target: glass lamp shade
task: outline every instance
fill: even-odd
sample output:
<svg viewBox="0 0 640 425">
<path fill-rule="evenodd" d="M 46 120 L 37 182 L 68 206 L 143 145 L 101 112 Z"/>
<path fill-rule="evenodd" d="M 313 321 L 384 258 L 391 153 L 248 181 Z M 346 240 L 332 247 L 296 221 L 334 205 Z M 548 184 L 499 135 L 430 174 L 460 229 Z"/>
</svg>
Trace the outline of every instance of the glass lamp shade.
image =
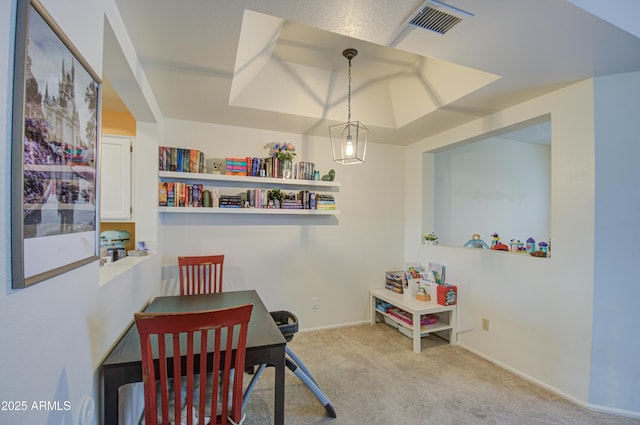
<svg viewBox="0 0 640 425">
<path fill-rule="evenodd" d="M 368 135 L 368 129 L 358 121 L 330 126 L 329 128 L 334 161 L 344 165 L 348 165 L 362 163 L 365 161 L 366 148 Z"/>
</svg>

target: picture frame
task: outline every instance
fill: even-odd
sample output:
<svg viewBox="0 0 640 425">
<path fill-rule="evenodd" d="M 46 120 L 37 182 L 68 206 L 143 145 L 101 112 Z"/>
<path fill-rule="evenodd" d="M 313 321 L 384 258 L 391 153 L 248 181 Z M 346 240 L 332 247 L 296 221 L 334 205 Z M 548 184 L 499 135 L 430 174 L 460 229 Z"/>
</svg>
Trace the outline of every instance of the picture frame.
<svg viewBox="0 0 640 425">
<path fill-rule="evenodd" d="M 11 170 L 11 212 L 12 288 L 24 288 L 98 260 L 99 245 L 98 224 L 98 160 L 100 129 L 100 97 L 103 83 L 38 0 L 18 0 L 14 68 Z"/>
</svg>

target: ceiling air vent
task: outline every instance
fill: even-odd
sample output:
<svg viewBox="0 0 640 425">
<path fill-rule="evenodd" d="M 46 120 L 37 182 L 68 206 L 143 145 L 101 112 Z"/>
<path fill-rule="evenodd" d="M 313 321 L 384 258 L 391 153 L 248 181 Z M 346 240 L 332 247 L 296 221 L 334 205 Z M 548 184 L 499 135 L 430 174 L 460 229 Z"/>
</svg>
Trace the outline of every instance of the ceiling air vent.
<svg viewBox="0 0 640 425">
<path fill-rule="evenodd" d="M 454 26 L 460 22 L 464 16 L 473 16 L 473 14 L 460 9 L 435 0 L 430 0 L 425 3 L 409 21 L 409 24 L 441 34 L 444 34 Z"/>
</svg>

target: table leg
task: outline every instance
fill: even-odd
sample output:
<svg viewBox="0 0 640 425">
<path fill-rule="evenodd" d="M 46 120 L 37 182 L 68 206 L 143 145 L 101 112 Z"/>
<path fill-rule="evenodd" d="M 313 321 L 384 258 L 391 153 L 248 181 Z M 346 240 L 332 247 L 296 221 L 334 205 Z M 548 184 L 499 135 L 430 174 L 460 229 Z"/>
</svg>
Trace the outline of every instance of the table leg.
<svg viewBox="0 0 640 425">
<path fill-rule="evenodd" d="M 284 425 L 285 395 L 285 346 L 277 348 L 278 352 L 273 358 L 277 358 L 277 362 L 274 362 L 275 370 L 275 382 L 274 421 L 275 425 Z"/>
<path fill-rule="evenodd" d="M 106 369 L 103 373 L 104 402 L 103 407 L 104 417 L 104 421 L 103 425 L 118 425 L 119 416 L 118 389 L 122 384 L 121 379 L 117 379 L 121 374 L 116 370 Z"/>
</svg>

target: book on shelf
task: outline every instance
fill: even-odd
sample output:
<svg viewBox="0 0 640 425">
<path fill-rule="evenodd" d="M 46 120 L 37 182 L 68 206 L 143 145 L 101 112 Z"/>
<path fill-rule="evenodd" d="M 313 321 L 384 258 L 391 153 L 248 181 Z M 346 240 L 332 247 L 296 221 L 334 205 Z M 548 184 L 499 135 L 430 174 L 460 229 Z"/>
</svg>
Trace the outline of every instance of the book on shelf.
<svg viewBox="0 0 640 425">
<path fill-rule="evenodd" d="M 284 209 L 303 209 L 303 206 L 302 201 L 298 200 L 290 199 L 284 199 L 281 204 L 281 208 Z"/>
<path fill-rule="evenodd" d="M 222 194 L 224 195 L 219 195 L 218 200 L 218 206 L 221 208 L 241 208 L 243 204 L 242 197 L 238 195 L 230 195 Z"/>
<path fill-rule="evenodd" d="M 159 182 L 159 206 L 167 206 L 167 191 L 166 184 L 163 182 Z"/>
<path fill-rule="evenodd" d="M 305 209 L 309 209 L 309 191 L 303 190 L 302 190 L 298 192 L 297 198 L 301 203 L 303 208 Z"/>
<path fill-rule="evenodd" d="M 438 285 L 443 285 L 446 281 L 446 268 L 444 265 L 436 263 L 429 263 L 426 273 L 425 280 L 436 283 Z"/>
<path fill-rule="evenodd" d="M 267 194 L 269 189 L 247 189 L 247 199 L 250 207 L 263 208 L 267 206 L 268 200 Z"/>
<path fill-rule="evenodd" d="M 177 157 L 176 167 L 175 171 L 178 172 L 183 172 L 184 170 L 184 159 L 183 161 L 184 154 L 184 150 L 182 149 L 177 149 L 177 153 L 176 151 Z"/>
<path fill-rule="evenodd" d="M 191 197 L 189 205 L 193 207 L 202 207 L 202 199 L 203 185 L 201 184 L 194 184 L 192 185 L 191 186 Z"/>
<path fill-rule="evenodd" d="M 390 290 L 397 293 L 403 293 L 404 281 L 405 277 L 404 275 L 404 271 L 387 271 L 385 274 L 385 287 Z"/>
<path fill-rule="evenodd" d="M 335 202 L 335 199 L 333 195 L 329 194 L 317 194 L 316 198 L 317 202 Z"/>
<path fill-rule="evenodd" d="M 183 167 L 182 171 L 185 172 L 191 172 L 190 163 L 191 165 L 190 158 L 191 154 L 191 150 L 189 149 L 183 149 Z"/>
<path fill-rule="evenodd" d="M 189 168 L 190 172 L 199 172 L 199 161 L 200 161 L 198 157 L 199 155 L 198 151 L 194 149 L 190 150 L 190 155 Z"/>
<path fill-rule="evenodd" d="M 165 171 L 169 170 L 169 149 L 168 147 L 160 146 L 159 149 L 159 168 L 157 168 L 161 171 Z"/>
<path fill-rule="evenodd" d="M 265 172 L 265 176 L 269 177 L 273 177 L 273 157 L 268 157 L 263 159 L 263 168 Z"/>
<path fill-rule="evenodd" d="M 315 192 L 309 192 L 309 209 L 316 209 L 317 207 L 316 202 L 316 198 L 317 196 Z"/>
<path fill-rule="evenodd" d="M 336 209 L 335 202 L 334 200 L 326 200 L 317 198 L 321 195 L 316 195 L 316 209 L 321 210 L 334 210 Z"/>
<path fill-rule="evenodd" d="M 247 176 L 247 158 L 235 158 L 227 157 L 225 164 L 225 174 L 230 175 Z"/>
<path fill-rule="evenodd" d="M 175 199 L 174 182 L 167 182 L 166 184 L 167 202 L 167 206 L 171 207 L 175 206 Z"/>
<path fill-rule="evenodd" d="M 313 162 L 309 162 L 301 161 L 296 164 L 296 173 L 297 179 L 313 180 L 314 177 L 315 165 Z"/>
<path fill-rule="evenodd" d="M 198 150 L 161 146 L 159 148 L 159 171 L 165 171 L 188 172 L 195 173 L 201 173 L 204 171 L 205 157 L 204 153 Z"/>
<path fill-rule="evenodd" d="M 178 159 L 177 148 L 172 147 L 171 149 L 170 147 L 170 167 L 169 171 L 176 171 L 178 170 L 177 163 Z"/>
</svg>

